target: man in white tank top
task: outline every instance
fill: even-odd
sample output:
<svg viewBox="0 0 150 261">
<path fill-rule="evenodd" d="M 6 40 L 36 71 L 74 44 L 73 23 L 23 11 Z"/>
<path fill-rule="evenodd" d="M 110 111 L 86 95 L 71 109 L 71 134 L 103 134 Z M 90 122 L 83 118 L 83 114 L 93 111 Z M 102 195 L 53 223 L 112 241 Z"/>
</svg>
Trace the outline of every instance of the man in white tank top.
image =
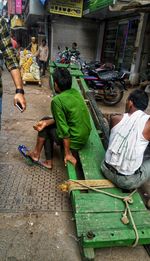
<svg viewBox="0 0 150 261">
<path fill-rule="evenodd" d="M 140 187 L 144 182 L 150 178 L 150 148 L 149 144 L 150 138 L 150 115 L 147 115 L 144 111 L 146 110 L 149 101 L 148 96 L 143 90 L 136 90 L 131 93 L 127 99 L 126 104 L 125 113 L 122 115 L 117 115 L 111 116 L 110 125 L 110 129 L 111 129 L 108 148 L 106 152 L 105 159 L 102 164 L 101 168 L 105 176 L 115 184 L 119 187 L 125 189 L 132 189 Z"/>
</svg>

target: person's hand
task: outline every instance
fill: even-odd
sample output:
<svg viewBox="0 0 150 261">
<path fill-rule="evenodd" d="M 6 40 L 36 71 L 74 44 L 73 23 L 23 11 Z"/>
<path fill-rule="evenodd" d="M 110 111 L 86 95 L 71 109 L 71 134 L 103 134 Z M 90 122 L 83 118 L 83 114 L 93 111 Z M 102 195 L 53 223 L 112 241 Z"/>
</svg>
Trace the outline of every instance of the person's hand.
<svg viewBox="0 0 150 261">
<path fill-rule="evenodd" d="M 14 100 L 14 105 L 16 106 L 17 103 L 20 103 L 24 112 L 25 108 L 26 110 L 26 101 L 24 95 L 20 93 L 16 94 L 15 93 Z"/>
<path fill-rule="evenodd" d="M 39 121 L 35 126 L 34 124 L 33 128 L 38 131 L 42 131 L 47 125 L 47 122 L 44 120 Z"/>
<path fill-rule="evenodd" d="M 67 161 L 71 162 L 74 166 L 76 165 L 77 161 L 75 157 L 70 153 L 71 154 L 66 154 L 64 159 L 65 167 L 67 165 Z"/>
</svg>

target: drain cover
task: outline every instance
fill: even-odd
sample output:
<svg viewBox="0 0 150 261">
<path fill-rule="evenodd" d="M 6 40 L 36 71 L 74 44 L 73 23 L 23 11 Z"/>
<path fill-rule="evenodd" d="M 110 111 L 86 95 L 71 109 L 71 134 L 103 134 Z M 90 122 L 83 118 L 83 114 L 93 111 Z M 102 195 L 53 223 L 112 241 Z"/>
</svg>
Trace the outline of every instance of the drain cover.
<svg viewBox="0 0 150 261">
<path fill-rule="evenodd" d="M 0 212 L 23 212 L 28 210 L 31 211 L 46 211 L 50 212 L 59 211 L 71 211 L 69 203 L 69 198 L 67 194 L 61 192 L 58 187 L 66 178 L 65 176 L 65 172 L 61 165 L 55 166 L 52 171 L 46 171 L 36 166 L 30 167 L 24 163 L 20 164 L 0 164 Z"/>
</svg>

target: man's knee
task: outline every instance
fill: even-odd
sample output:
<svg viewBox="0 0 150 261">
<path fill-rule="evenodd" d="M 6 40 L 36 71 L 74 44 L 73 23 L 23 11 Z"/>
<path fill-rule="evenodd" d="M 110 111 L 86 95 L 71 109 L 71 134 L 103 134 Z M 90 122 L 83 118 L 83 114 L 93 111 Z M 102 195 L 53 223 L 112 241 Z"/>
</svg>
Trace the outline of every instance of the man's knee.
<svg viewBox="0 0 150 261">
<path fill-rule="evenodd" d="M 51 116 L 46 116 L 44 117 L 39 121 L 52 119 L 54 118 Z"/>
</svg>

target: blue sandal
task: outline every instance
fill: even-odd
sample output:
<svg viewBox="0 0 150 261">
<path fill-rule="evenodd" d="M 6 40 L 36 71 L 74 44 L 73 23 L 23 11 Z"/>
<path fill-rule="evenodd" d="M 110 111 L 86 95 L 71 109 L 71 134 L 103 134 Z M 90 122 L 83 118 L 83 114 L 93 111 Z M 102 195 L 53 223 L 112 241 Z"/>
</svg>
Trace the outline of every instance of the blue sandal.
<svg viewBox="0 0 150 261">
<path fill-rule="evenodd" d="M 36 161 L 35 161 L 28 155 L 29 151 L 29 149 L 24 145 L 19 145 L 18 148 L 19 151 L 24 158 L 27 164 L 31 166 L 35 165 Z"/>
<path fill-rule="evenodd" d="M 24 158 L 26 162 L 29 166 L 33 166 L 36 165 L 42 168 L 47 171 L 51 170 L 49 169 L 51 168 L 48 168 L 41 163 L 40 161 L 36 161 L 31 158 L 28 154 L 30 151 L 25 145 L 19 145 L 18 148 L 19 151 Z"/>
</svg>

